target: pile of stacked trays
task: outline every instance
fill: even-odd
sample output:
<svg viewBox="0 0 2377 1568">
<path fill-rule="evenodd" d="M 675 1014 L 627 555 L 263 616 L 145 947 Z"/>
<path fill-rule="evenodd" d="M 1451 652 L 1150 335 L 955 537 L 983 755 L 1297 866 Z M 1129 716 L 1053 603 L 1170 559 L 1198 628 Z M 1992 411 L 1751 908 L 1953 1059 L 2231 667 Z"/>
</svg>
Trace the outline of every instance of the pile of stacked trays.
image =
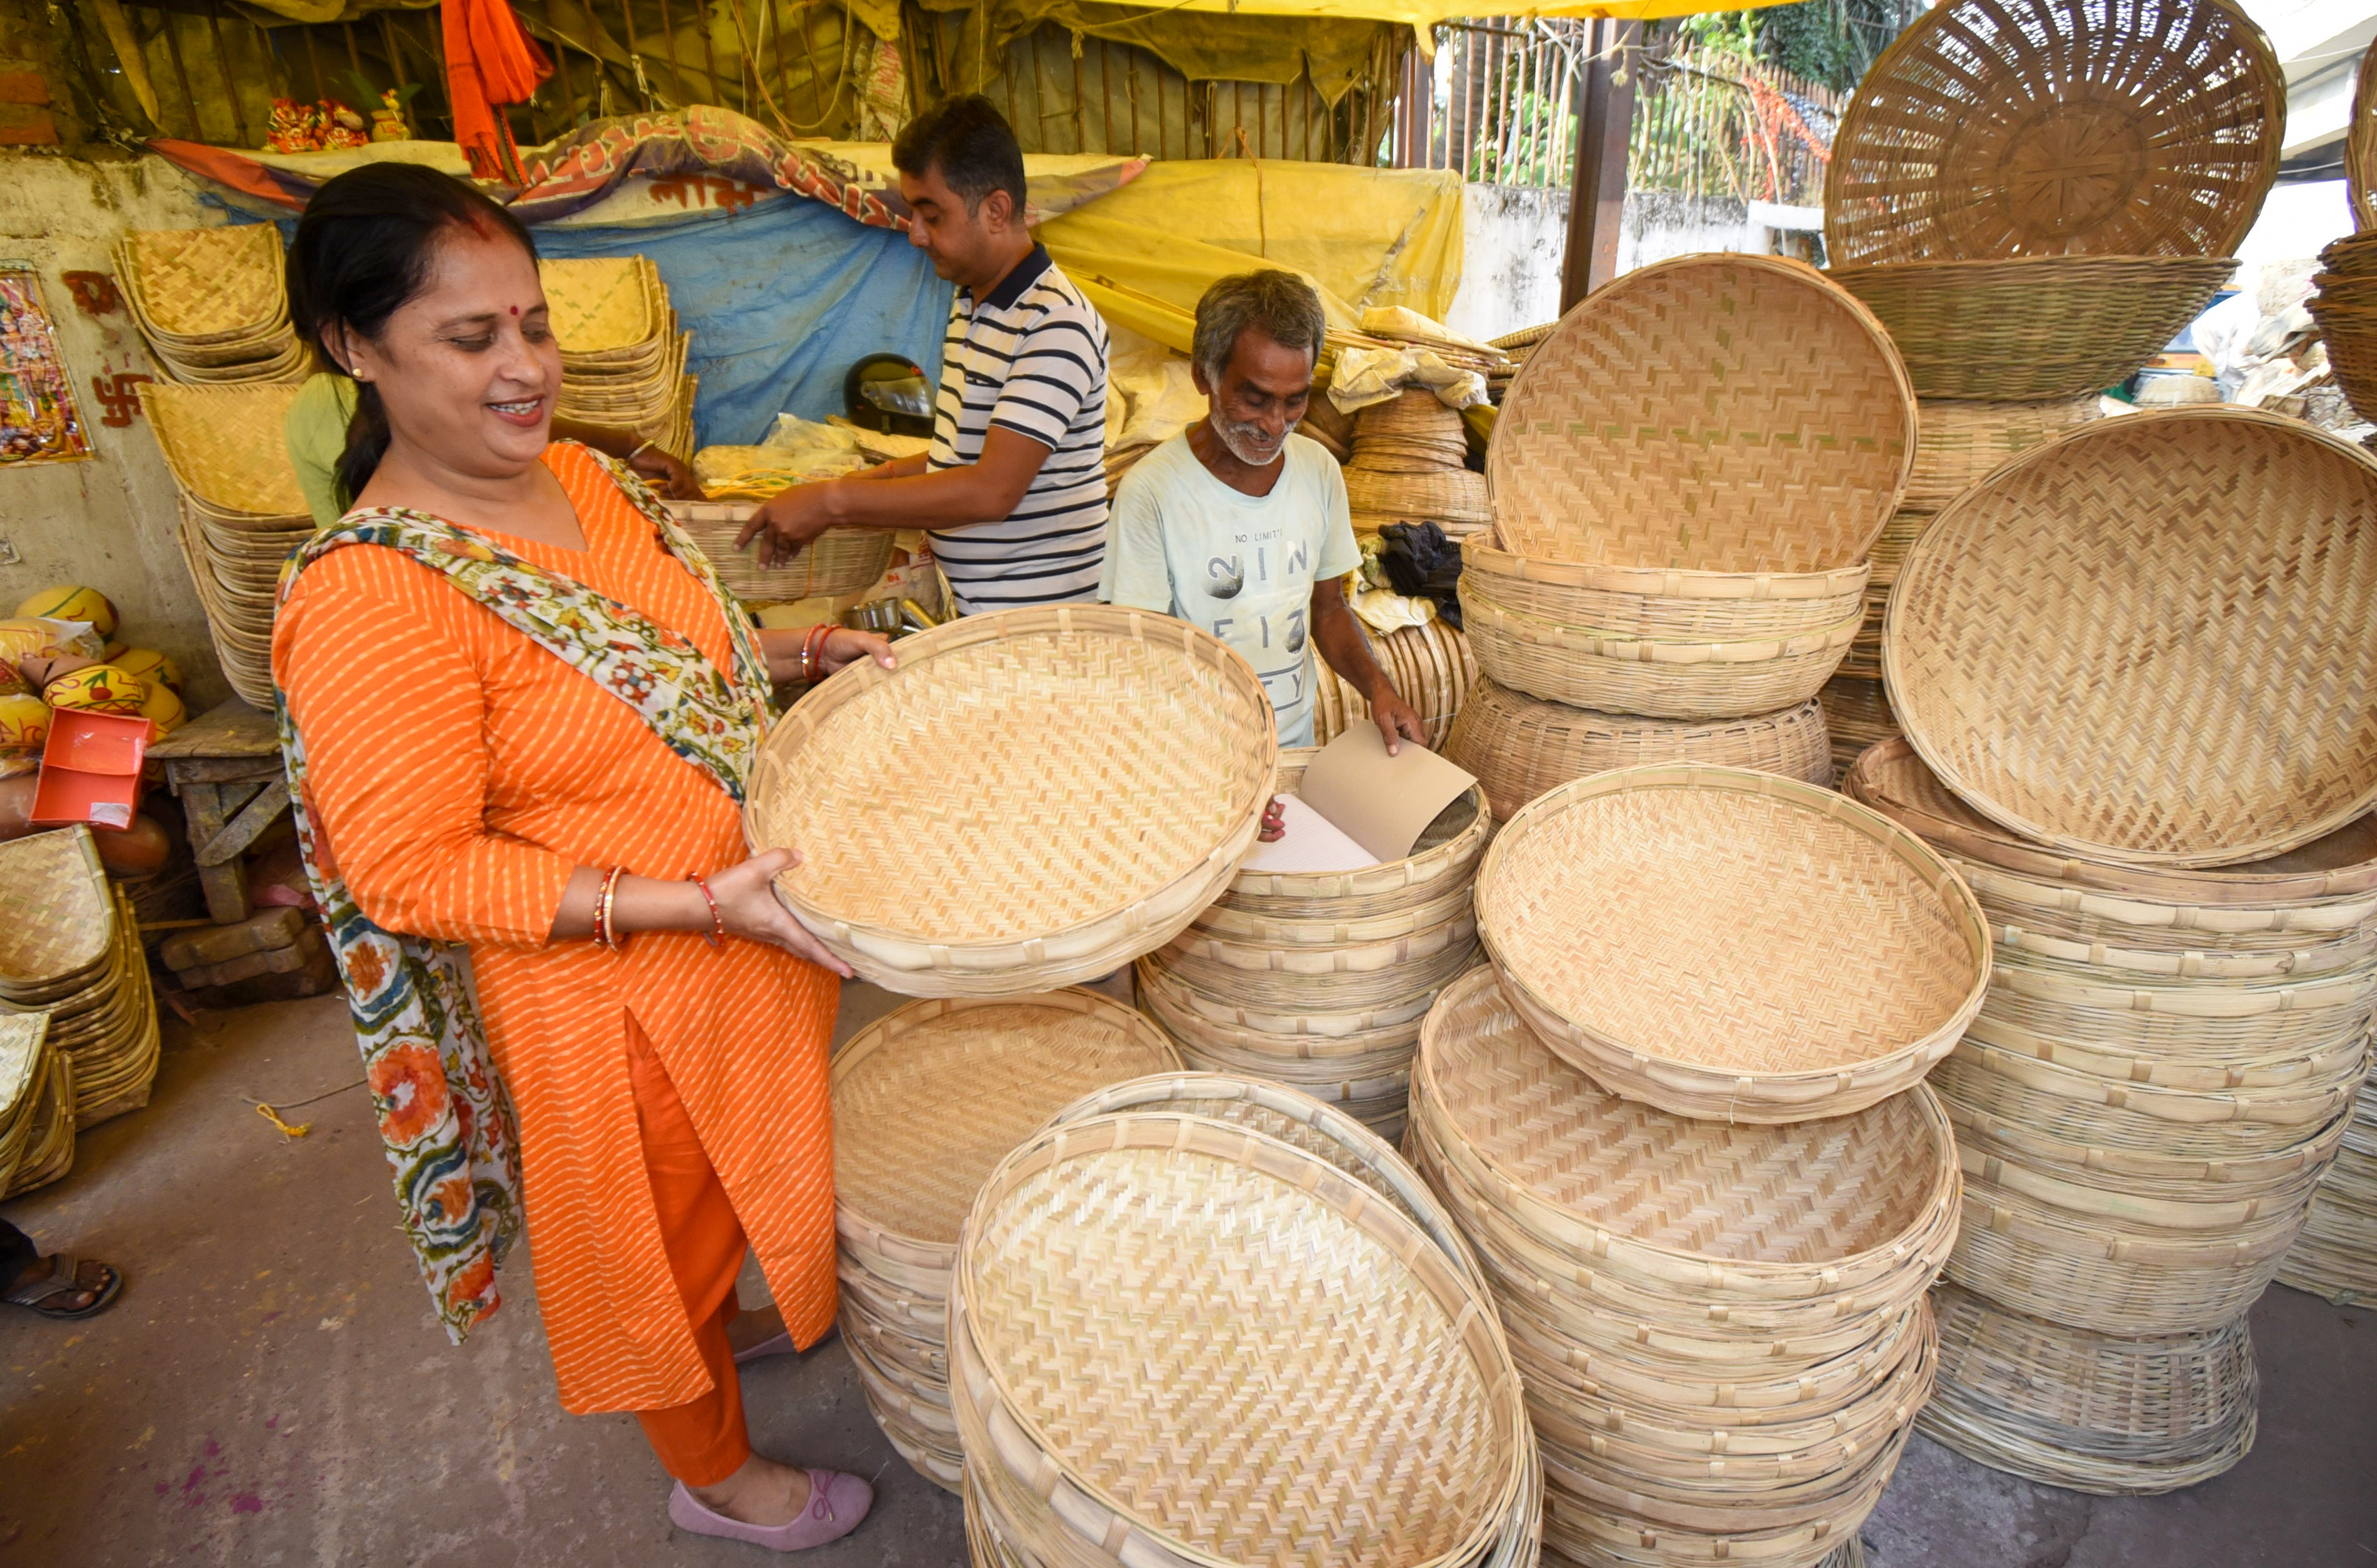
<svg viewBox="0 0 2377 1568">
<path fill-rule="evenodd" d="M 288 383 L 303 381 L 313 368 L 311 354 L 296 337 L 288 308 L 283 255 L 278 229 L 268 222 L 195 230 L 127 232 L 113 257 L 125 299 L 152 358 L 170 381 L 193 384 Z"/>
<path fill-rule="evenodd" d="M 12 913 L 0 926 L 0 1015 L 47 1015 L 47 1045 L 71 1068 L 72 1125 L 79 1130 L 147 1104 L 158 1061 L 161 1030 L 140 934 L 125 897 L 104 873 L 89 829 L 77 826 L 0 843 L 0 904 Z"/>
</svg>

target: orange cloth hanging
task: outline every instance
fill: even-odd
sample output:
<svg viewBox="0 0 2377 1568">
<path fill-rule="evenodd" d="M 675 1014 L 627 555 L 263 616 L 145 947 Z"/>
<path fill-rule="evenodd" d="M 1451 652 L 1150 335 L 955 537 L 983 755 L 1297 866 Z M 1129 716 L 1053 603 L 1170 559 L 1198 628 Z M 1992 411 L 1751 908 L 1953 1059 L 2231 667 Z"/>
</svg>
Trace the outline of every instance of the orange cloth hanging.
<svg viewBox="0 0 2377 1568">
<path fill-rule="evenodd" d="M 442 23 L 454 137 L 466 153 L 475 177 L 520 184 L 522 178 L 515 144 L 500 108 L 527 101 L 554 68 L 523 30 L 506 0 L 442 0 Z"/>
</svg>

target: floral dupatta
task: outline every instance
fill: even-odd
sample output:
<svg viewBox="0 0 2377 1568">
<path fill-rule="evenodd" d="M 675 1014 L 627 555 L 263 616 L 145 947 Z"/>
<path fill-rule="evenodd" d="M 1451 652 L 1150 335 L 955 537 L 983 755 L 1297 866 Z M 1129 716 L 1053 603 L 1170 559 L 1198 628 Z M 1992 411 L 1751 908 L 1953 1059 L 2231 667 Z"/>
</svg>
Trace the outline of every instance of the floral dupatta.
<svg viewBox="0 0 2377 1568">
<path fill-rule="evenodd" d="M 377 1121 L 393 1170 L 402 1225 L 440 1317 L 456 1344 L 499 1304 L 495 1272 L 520 1229 L 520 1164 L 513 1113 L 483 1033 L 464 948 L 386 931 L 367 920 L 342 879 L 308 794 L 305 747 L 284 695 L 276 692 L 280 731 L 301 849 L 340 968 Z M 283 600 L 305 565 L 338 549 L 364 543 L 396 550 L 446 576 L 457 588 L 628 705 L 675 752 L 706 771 L 737 802 L 767 720 L 768 668 L 745 617 L 703 555 L 632 471 L 602 459 L 628 498 L 652 524 L 664 547 L 720 599 L 733 642 L 736 671 L 730 680 L 687 639 L 574 580 L 550 573 L 460 528 L 426 514 L 397 508 L 353 512 L 293 554 L 280 581 Z"/>
</svg>

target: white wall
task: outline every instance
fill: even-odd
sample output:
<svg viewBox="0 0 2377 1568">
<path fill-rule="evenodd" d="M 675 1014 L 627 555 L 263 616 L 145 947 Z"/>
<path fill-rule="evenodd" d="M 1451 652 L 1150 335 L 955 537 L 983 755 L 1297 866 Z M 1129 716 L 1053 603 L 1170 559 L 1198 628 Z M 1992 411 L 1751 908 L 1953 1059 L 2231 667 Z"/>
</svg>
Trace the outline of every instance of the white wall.
<svg viewBox="0 0 2377 1568">
<path fill-rule="evenodd" d="M 95 588 L 113 600 L 123 619 L 122 637 L 172 655 L 188 678 L 190 706 L 198 712 L 229 695 L 208 640 L 204 617 L 174 537 L 179 513 L 174 487 L 143 415 L 119 429 L 102 422 L 108 413 L 94 393 L 93 379 L 156 373 L 125 310 L 93 316 L 78 306 L 61 275 L 73 269 L 113 275 L 110 248 L 124 230 L 198 227 L 222 222 L 223 213 L 197 203 L 196 182 L 158 158 L 102 163 L 23 152 L 0 152 L 0 258 L 30 261 L 38 275 L 96 457 L 88 462 L 0 467 L 0 617 L 36 590 L 67 582 Z"/>
<path fill-rule="evenodd" d="M 2237 250 L 2240 261 L 2264 263 L 2311 259 L 2329 243 L 2353 232 L 2344 180 L 2276 184 L 2273 186 L 2258 218 Z"/>
<path fill-rule="evenodd" d="M 1480 340 L 1551 321 L 1558 315 L 1570 199 L 1568 191 L 1471 184 L 1464 187 L 1464 271 L 1445 325 Z M 1620 273 L 1676 255 L 1712 251 L 1770 253 L 1774 247 L 1772 231 L 1751 223 L 1746 204 L 1720 198 L 1695 198 L 1665 192 L 1630 192 L 1626 199 L 1617 262 Z"/>
</svg>

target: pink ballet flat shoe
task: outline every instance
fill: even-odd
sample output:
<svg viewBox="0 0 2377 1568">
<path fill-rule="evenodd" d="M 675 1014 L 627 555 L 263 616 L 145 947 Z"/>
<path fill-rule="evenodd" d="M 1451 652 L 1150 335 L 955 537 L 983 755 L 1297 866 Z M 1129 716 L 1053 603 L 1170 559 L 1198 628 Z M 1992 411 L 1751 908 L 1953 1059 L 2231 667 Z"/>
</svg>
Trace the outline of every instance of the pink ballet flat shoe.
<svg viewBox="0 0 2377 1568">
<path fill-rule="evenodd" d="M 735 1365 L 742 1366 L 760 1359 L 794 1352 L 794 1346 L 789 1330 L 733 1354 Z"/>
<path fill-rule="evenodd" d="M 783 1525 L 768 1526 L 747 1524 L 712 1511 L 698 1501 L 681 1481 L 674 1487 L 668 1510 L 671 1522 L 688 1532 L 736 1540 L 785 1553 L 825 1545 L 853 1531 L 869 1513 L 874 1496 L 870 1484 L 854 1475 L 809 1467 L 812 1494 L 807 1507 L 800 1516 Z"/>
</svg>

